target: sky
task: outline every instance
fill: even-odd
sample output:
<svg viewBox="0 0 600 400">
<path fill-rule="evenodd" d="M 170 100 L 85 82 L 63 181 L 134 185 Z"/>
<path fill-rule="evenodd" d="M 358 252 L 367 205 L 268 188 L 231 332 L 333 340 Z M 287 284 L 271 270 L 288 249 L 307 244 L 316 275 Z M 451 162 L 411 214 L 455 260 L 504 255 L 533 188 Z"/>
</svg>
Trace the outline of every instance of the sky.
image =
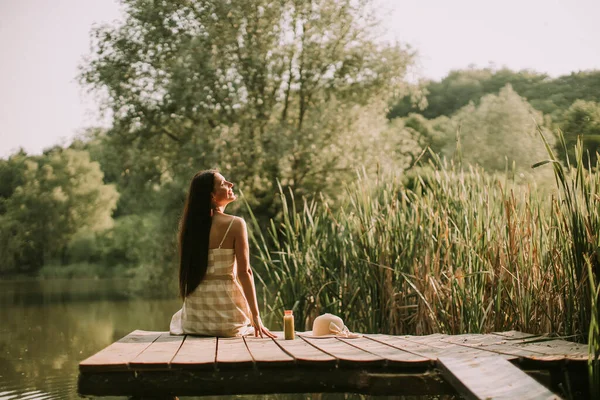
<svg viewBox="0 0 600 400">
<path fill-rule="evenodd" d="M 600 0 L 374 0 L 382 19 L 385 39 L 408 43 L 420 55 L 410 78 L 442 79 L 450 70 L 470 67 L 507 67 L 515 70 L 532 69 L 554 77 L 580 70 L 600 69 L 600 24 L 596 23 L 600 12 Z M 39 154 L 45 148 L 58 144 L 64 145 L 88 126 L 108 126 L 109 118 L 100 116 L 98 100 L 82 88 L 76 78 L 79 66 L 90 52 L 90 30 L 94 24 L 113 23 L 121 17 L 121 8 L 117 0 L 0 0 L 0 158 L 6 158 L 21 147 L 31 154 Z"/>
</svg>

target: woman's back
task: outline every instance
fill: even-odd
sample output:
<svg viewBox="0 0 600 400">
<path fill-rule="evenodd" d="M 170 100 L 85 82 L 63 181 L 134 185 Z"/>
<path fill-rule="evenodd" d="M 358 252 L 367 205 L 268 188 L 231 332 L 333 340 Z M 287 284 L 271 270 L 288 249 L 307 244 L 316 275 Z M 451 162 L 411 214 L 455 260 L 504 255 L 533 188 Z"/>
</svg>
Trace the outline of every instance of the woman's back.
<svg viewBox="0 0 600 400">
<path fill-rule="evenodd" d="M 219 279 L 230 279 L 235 280 L 237 273 L 235 260 L 234 237 L 230 232 L 232 227 L 235 222 L 235 217 L 219 213 L 219 217 L 212 217 L 218 221 L 213 221 L 209 238 L 208 262 L 206 275 L 204 281 Z M 191 294 L 197 293 L 197 290 Z"/>
<path fill-rule="evenodd" d="M 214 249 L 218 248 L 227 249 L 234 249 L 234 235 L 229 234 L 232 226 L 235 222 L 236 217 L 220 213 L 216 213 L 212 218 L 212 222 L 209 237 L 209 249 Z"/>
<path fill-rule="evenodd" d="M 219 214 L 219 218 L 214 219 L 210 234 L 207 271 L 204 278 L 195 290 L 185 298 L 182 309 L 173 316 L 170 326 L 170 333 L 175 334 L 191 334 L 215 336 L 232 336 L 248 334 L 247 329 L 250 319 L 250 312 L 247 301 L 237 280 L 237 276 L 233 235 L 229 234 L 231 227 L 235 222 L 235 217 Z"/>
<path fill-rule="evenodd" d="M 237 198 L 233 190 L 234 184 L 226 180 L 218 171 L 209 170 L 196 173 L 191 181 L 182 216 L 179 232 L 179 292 L 184 301 L 183 307 L 173 317 L 171 323 L 171 332 L 175 334 L 194 334 L 224 336 L 240 335 L 252 331 L 258 336 L 276 337 L 264 327 L 260 318 L 253 275 L 250 264 L 247 228 L 243 219 L 224 214 L 225 207 Z"/>
</svg>

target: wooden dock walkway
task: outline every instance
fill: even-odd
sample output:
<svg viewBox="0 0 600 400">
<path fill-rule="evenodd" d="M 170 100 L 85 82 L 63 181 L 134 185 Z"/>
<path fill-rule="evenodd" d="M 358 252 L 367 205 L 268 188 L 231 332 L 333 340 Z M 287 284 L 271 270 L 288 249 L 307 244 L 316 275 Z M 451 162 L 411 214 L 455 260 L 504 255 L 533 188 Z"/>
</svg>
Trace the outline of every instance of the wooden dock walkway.
<svg viewBox="0 0 600 400">
<path fill-rule="evenodd" d="M 83 395 L 109 396 L 165 396 L 288 393 L 348 392 L 381 395 L 426 395 L 459 393 L 467 398 L 482 399 L 492 398 L 555 399 L 563 392 L 587 393 L 587 345 L 511 331 L 491 334 L 404 336 L 369 334 L 355 339 L 298 337 L 292 341 L 283 340 L 280 331 L 276 340 L 265 338 L 216 338 L 185 336 L 170 336 L 168 332 L 150 332 L 137 330 L 80 363 L 79 393 Z"/>
</svg>

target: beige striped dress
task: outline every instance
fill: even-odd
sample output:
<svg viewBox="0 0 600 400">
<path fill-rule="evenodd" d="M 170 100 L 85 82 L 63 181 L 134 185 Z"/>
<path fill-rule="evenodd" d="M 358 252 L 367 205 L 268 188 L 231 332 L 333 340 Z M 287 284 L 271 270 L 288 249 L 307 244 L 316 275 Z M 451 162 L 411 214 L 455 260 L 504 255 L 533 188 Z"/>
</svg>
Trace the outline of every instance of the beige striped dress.
<svg viewBox="0 0 600 400">
<path fill-rule="evenodd" d="M 248 303 L 243 293 L 241 285 L 237 279 L 235 255 L 234 249 L 222 249 L 221 247 L 232 225 L 234 218 L 230 223 L 224 236 L 218 248 L 209 250 L 207 271 L 205 277 L 194 291 L 185 298 L 182 308 L 173 315 L 170 325 L 170 334 L 175 335 L 189 334 L 226 337 L 249 335 L 254 332 L 250 324 L 250 312 Z"/>
</svg>

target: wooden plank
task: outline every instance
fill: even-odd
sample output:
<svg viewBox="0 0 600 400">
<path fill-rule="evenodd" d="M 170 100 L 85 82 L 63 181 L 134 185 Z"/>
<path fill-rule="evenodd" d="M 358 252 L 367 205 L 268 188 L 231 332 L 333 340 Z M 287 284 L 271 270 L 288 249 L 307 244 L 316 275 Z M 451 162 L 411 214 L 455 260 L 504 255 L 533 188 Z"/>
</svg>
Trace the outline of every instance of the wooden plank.
<svg viewBox="0 0 600 400">
<path fill-rule="evenodd" d="M 512 354 L 499 353 L 486 346 L 482 347 L 471 346 L 463 346 L 462 345 L 444 341 L 440 341 L 434 344 L 430 344 L 428 345 L 441 350 L 440 354 L 451 357 L 483 357 L 493 355 L 509 360 L 517 359 L 520 356 Z"/>
<path fill-rule="evenodd" d="M 500 336 L 492 335 L 485 335 L 463 335 L 449 336 L 440 340 L 443 342 L 483 349 L 492 348 L 495 346 L 506 346 L 510 347 L 515 344 L 520 343 L 522 339 L 514 340 L 508 340 Z"/>
<path fill-rule="evenodd" d="M 485 349 L 473 348 L 469 348 L 464 346 L 460 346 L 449 343 L 439 342 L 437 346 L 412 341 L 405 339 L 407 337 L 401 337 L 385 335 L 370 335 L 367 337 L 408 352 L 428 358 L 434 362 L 438 357 L 443 355 L 448 356 L 475 357 L 476 356 L 486 356 L 494 353 L 487 352 Z M 512 356 L 502 356 L 508 358 L 512 358 Z"/>
<path fill-rule="evenodd" d="M 525 339 L 513 339 L 515 340 L 502 339 L 502 337 L 494 335 L 481 335 L 477 337 L 458 337 L 450 336 L 441 340 L 443 341 L 457 344 L 463 346 L 485 350 L 499 354 L 510 355 L 516 357 L 523 357 L 543 361 L 558 361 L 565 357 L 554 355 L 548 355 L 536 350 L 524 348 L 518 345 Z"/>
<path fill-rule="evenodd" d="M 261 367 L 294 365 L 294 358 L 282 350 L 276 343 L 274 339 L 268 338 L 245 337 L 244 340 L 249 351 L 257 366 Z"/>
<path fill-rule="evenodd" d="M 217 338 L 217 354 L 216 358 L 217 364 L 217 368 L 246 368 L 253 365 L 254 361 L 245 343 L 244 339 L 240 337 L 234 338 Z"/>
<path fill-rule="evenodd" d="M 318 349 L 337 358 L 340 365 L 351 366 L 358 366 L 367 364 L 372 365 L 385 365 L 385 360 L 383 357 L 376 355 L 364 350 L 362 350 L 336 338 L 325 338 L 319 339 L 302 337 L 300 338 Z"/>
<path fill-rule="evenodd" d="M 414 340 L 432 347 L 446 350 L 442 353 L 446 356 L 477 356 L 496 355 L 505 359 L 510 360 L 526 356 L 540 356 L 540 354 L 532 353 L 516 349 L 509 348 L 513 343 L 520 342 L 525 339 L 508 339 L 507 337 L 490 334 L 475 334 L 447 335 L 438 334 L 425 337 L 408 337 L 408 340 Z M 464 350 L 468 348 L 471 350 Z"/>
<path fill-rule="evenodd" d="M 533 360 L 542 361 L 559 361 L 564 359 L 564 357 L 559 355 L 547 355 L 537 352 L 526 349 L 523 349 L 515 346 L 505 345 L 492 345 L 484 347 L 483 349 L 494 352 L 499 354 L 503 354 L 515 356 L 521 358 L 525 358 Z"/>
<path fill-rule="evenodd" d="M 427 358 L 431 361 L 435 361 L 440 353 L 442 352 L 441 349 L 434 348 L 427 345 L 410 341 L 400 337 L 380 334 L 376 334 L 372 335 L 365 335 L 368 339 L 373 340 L 416 355 Z"/>
<path fill-rule="evenodd" d="M 83 361 L 79 365 L 80 372 L 107 371 L 128 370 L 128 363 L 136 357 L 155 341 L 163 332 L 153 332 L 149 331 L 135 330 L 129 334 Z"/>
<path fill-rule="evenodd" d="M 338 338 L 349 345 L 378 356 L 386 360 L 386 365 L 390 366 L 403 367 L 401 366 L 410 367 L 427 366 L 431 365 L 431 360 L 427 357 L 420 356 L 388 345 L 380 342 L 375 341 L 365 337 L 350 339 Z"/>
<path fill-rule="evenodd" d="M 489 356 L 490 357 L 472 358 L 440 357 L 437 363 L 443 375 L 455 388 L 462 395 L 468 399 L 516 399 L 529 400 L 558 399 L 560 398 L 509 362 L 499 357 Z"/>
<path fill-rule="evenodd" d="M 448 338 L 452 338 L 454 336 L 442 335 L 444 336 L 439 336 L 434 339 L 432 339 L 425 341 L 421 340 L 417 337 L 411 336 L 405 336 L 400 338 L 411 342 L 420 344 L 425 345 L 431 347 L 435 349 L 461 349 L 456 345 L 458 344 L 453 342 L 445 340 Z M 475 335 L 467 334 L 469 335 L 461 335 L 467 338 L 471 338 Z"/>
<path fill-rule="evenodd" d="M 588 346 L 583 344 L 561 340 L 549 340 L 547 341 L 514 345 L 515 347 L 544 354 L 550 356 L 562 356 L 570 360 L 587 360 L 589 356 Z"/>
<path fill-rule="evenodd" d="M 451 336 L 436 334 L 425 337 L 409 336 L 369 335 L 355 339 L 336 338 L 283 340 L 261 339 L 252 337 L 223 339 L 200 337 L 162 337 L 163 332 L 135 331 L 81 363 L 80 386 L 84 390 L 102 388 L 108 392 L 122 389 L 124 394 L 141 393 L 156 395 L 160 390 L 170 387 L 165 393 L 211 394 L 273 393 L 273 389 L 295 392 L 324 391 L 353 391 L 357 393 L 383 394 L 416 393 L 411 391 L 422 388 L 428 373 L 438 373 L 428 368 L 433 364 L 438 364 L 437 359 L 453 359 L 468 360 L 467 369 L 483 363 L 485 369 L 476 380 L 488 379 L 494 389 L 505 387 L 505 383 L 496 376 L 496 360 L 490 368 L 486 362 L 498 352 L 501 358 L 513 359 L 519 355 L 519 365 L 528 368 L 541 368 L 549 376 L 548 368 L 564 368 L 579 376 L 585 373 L 583 360 L 587 359 L 587 347 L 581 344 L 542 337 L 529 336 L 520 338 L 515 333 L 514 338 L 492 334 L 487 335 L 473 334 Z M 190 373 L 190 369 L 214 369 L 218 370 L 200 374 Z M 177 349 L 171 338 L 184 341 Z M 359 368 L 332 368 L 337 364 Z M 512 377 L 509 382 L 520 385 L 519 380 Z M 432 381 L 448 384 L 438 377 Z M 123 389 L 118 386 L 119 379 L 123 380 Z M 145 360 L 146 364 L 139 366 L 135 364 Z M 294 368 L 276 369 L 283 365 Z M 566 359 L 575 361 L 554 363 Z M 382 364 L 394 368 L 381 368 Z M 518 398 L 528 398 L 517 393 Z M 169 353 L 174 355 L 169 362 Z M 272 367 L 266 371 L 261 367 Z"/>
<path fill-rule="evenodd" d="M 458 344 L 465 344 L 482 346 L 494 344 L 505 344 L 508 342 L 507 338 L 491 334 L 468 334 L 464 335 L 452 335 L 440 340 L 443 342 Z"/>
<path fill-rule="evenodd" d="M 165 332 L 156 340 L 128 364 L 131 369 L 141 370 L 144 369 L 169 369 L 171 360 L 175 357 L 185 338 L 185 336 L 175 336 Z"/>
<path fill-rule="evenodd" d="M 528 333 L 526 333 L 514 330 L 510 330 L 512 331 L 498 332 L 493 332 L 494 336 L 495 335 L 501 336 L 507 339 L 519 339 L 530 338 L 539 336 L 539 335 Z"/>
<path fill-rule="evenodd" d="M 331 355 L 324 352 L 312 346 L 308 343 L 297 336 L 295 340 L 285 340 L 281 337 L 279 337 L 274 341 L 281 349 L 294 358 L 296 364 L 301 365 L 328 367 L 335 365 L 337 363 L 337 359 Z"/>
<path fill-rule="evenodd" d="M 181 369 L 159 371 L 86 374 L 81 374 L 78 383 L 78 392 L 83 395 L 98 396 L 126 396 L 144 398 L 173 398 L 174 394 L 181 396 L 215 396 L 249 394 L 262 395 L 252 397 L 258 399 L 271 398 L 283 398 L 287 396 L 272 396 L 276 393 L 357 393 L 374 395 L 405 396 L 415 396 L 456 394 L 455 390 L 437 371 L 417 372 L 408 370 L 392 373 L 388 369 L 377 367 L 372 369 L 354 368 L 321 368 L 305 365 L 290 370 L 286 368 L 265 370 L 255 369 L 239 369 L 223 370 L 213 373 L 194 373 Z M 311 397 L 330 397 L 317 395 Z M 293 398 L 305 397 L 297 395 Z M 345 396 L 335 395 L 339 398 Z"/>
<path fill-rule="evenodd" d="M 553 339 L 537 336 L 533 338 L 511 339 L 491 334 L 481 334 L 479 335 L 455 335 L 446 337 L 441 341 L 459 344 L 464 344 L 480 346 L 498 345 L 517 346 L 522 344 L 547 342 Z"/>
<path fill-rule="evenodd" d="M 200 337 L 188 335 L 177 353 L 171 362 L 171 368 L 196 369 L 200 369 L 215 368 L 216 362 L 217 338 L 213 337 Z"/>
<path fill-rule="evenodd" d="M 425 344 L 434 343 L 438 342 L 442 339 L 446 337 L 448 337 L 448 335 L 444 334 L 437 333 L 428 335 L 420 336 L 415 336 L 411 335 L 403 336 L 404 339 L 408 340 Z"/>
<path fill-rule="evenodd" d="M 426 339 L 422 339 L 416 336 L 388 336 L 391 338 L 397 338 L 406 341 L 427 346 L 436 349 L 451 349 L 456 348 L 456 346 L 465 342 L 473 343 L 473 342 L 477 343 L 494 335 L 470 334 L 465 334 L 461 335 L 439 335 Z M 490 341 L 495 343 L 500 341 L 505 342 L 505 340 L 499 337 L 494 336 L 493 340 L 489 339 Z"/>
</svg>

